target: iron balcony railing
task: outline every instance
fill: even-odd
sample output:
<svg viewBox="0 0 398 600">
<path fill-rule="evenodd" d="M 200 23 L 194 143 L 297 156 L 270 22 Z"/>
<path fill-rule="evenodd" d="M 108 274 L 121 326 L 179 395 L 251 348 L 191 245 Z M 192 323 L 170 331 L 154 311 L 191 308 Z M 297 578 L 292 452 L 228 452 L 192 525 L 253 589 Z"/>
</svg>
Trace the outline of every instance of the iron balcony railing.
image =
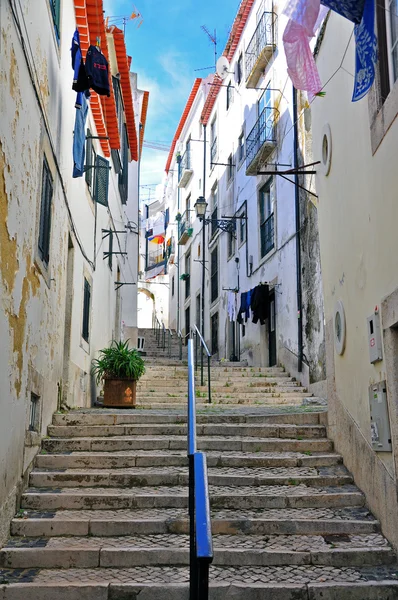
<svg viewBox="0 0 398 600">
<path fill-rule="evenodd" d="M 161 247 L 160 247 L 154 251 L 150 252 L 147 253 L 147 262 L 146 269 L 147 271 L 152 269 L 161 264 L 165 263 L 166 261 L 165 251 L 164 250 L 162 245 Z"/>
<path fill-rule="evenodd" d="M 272 213 L 260 227 L 261 251 L 261 257 L 263 257 L 274 248 L 274 213 Z"/>
<path fill-rule="evenodd" d="M 178 225 L 178 233 L 179 241 L 183 236 L 188 234 L 188 230 L 192 227 L 190 215 L 190 210 L 186 210 L 181 217 L 181 218 Z"/>
<path fill-rule="evenodd" d="M 190 600 L 209 600 L 209 568 L 213 558 L 210 508 L 206 459 L 203 453 L 197 452 L 196 433 L 196 402 L 193 339 L 188 339 L 188 441 L 189 482 L 189 511 L 190 533 L 190 589 L 189 596 Z"/>
<path fill-rule="evenodd" d="M 216 161 L 217 157 L 218 146 L 217 143 L 217 138 L 216 138 L 212 141 L 211 146 L 210 157 L 211 161 L 211 165 Z"/>
<path fill-rule="evenodd" d="M 246 78 L 248 80 L 256 64 L 258 59 L 265 48 L 274 48 L 276 44 L 276 14 L 272 12 L 264 12 L 250 41 L 245 53 L 245 58 Z"/>
<path fill-rule="evenodd" d="M 275 125 L 276 108 L 270 107 L 265 107 L 258 118 L 253 128 L 248 135 L 246 139 L 246 167 L 248 169 L 265 144 L 276 144 Z"/>
<path fill-rule="evenodd" d="M 191 154 L 190 150 L 186 150 L 186 151 L 181 158 L 180 166 L 179 171 L 179 177 L 178 181 L 180 182 L 180 181 L 185 170 L 187 170 L 191 169 Z"/>
</svg>

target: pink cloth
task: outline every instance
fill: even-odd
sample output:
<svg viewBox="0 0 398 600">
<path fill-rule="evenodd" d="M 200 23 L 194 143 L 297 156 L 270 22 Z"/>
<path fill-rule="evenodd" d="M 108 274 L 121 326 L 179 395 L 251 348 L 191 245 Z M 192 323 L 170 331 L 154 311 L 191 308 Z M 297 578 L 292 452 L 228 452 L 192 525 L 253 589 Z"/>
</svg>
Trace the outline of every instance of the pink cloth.
<svg viewBox="0 0 398 600">
<path fill-rule="evenodd" d="M 306 91 L 313 95 L 317 94 L 322 88 L 322 86 L 317 68 L 310 48 L 309 39 L 313 37 L 317 27 L 319 26 L 321 18 L 326 13 L 322 10 L 320 14 L 320 0 L 290 0 L 283 11 L 285 15 L 290 18 L 283 35 L 283 40 L 285 51 L 289 76 L 295 88 Z"/>
</svg>

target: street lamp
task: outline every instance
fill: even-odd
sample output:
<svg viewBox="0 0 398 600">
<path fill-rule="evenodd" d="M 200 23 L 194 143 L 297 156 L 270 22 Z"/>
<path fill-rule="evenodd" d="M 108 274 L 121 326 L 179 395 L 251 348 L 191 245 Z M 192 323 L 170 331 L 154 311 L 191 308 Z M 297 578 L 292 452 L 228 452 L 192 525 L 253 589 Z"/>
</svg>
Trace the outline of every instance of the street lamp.
<svg viewBox="0 0 398 600">
<path fill-rule="evenodd" d="M 206 211 L 208 204 L 203 196 L 200 196 L 197 200 L 194 206 L 196 213 L 197 217 L 201 220 L 205 217 Z"/>
</svg>

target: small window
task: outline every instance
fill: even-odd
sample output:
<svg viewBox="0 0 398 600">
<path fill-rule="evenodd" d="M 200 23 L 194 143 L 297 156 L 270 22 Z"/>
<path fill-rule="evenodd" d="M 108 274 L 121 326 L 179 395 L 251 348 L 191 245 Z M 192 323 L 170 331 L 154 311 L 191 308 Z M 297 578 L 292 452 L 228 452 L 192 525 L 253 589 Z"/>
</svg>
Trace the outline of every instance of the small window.
<svg viewBox="0 0 398 600">
<path fill-rule="evenodd" d="M 212 122 L 210 128 L 210 156 L 211 166 L 212 168 L 213 164 L 216 160 L 218 152 L 217 135 L 217 121 L 216 117 L 215 117 Z"/>
<path fill-rule="evenodd" d="M 227 173 L 228 177 L 228 181 L 229 183 L 232 179 L 234 174 L 234 169 L 233 158 L 232 153 L 228 158 L 228 165 L 227 169 L 228 169 Z"/>
<path fill-rule="evenodd" d="M 190 296 L 190 280 L 191 260 L 191 256 L 190 251 L 185 257 L 185 299 L 188 299 Z"/>
<path fill-rule="evenodd" d="M 199 293 L 196 297 L 196 326 L 197 326 L 200 331 L 201 329 L 201 296 Z"/>
<path fill-rule="evenodd" d="M 228 111 L 233 101 L 233 95 L 234 89 L 231 81 L 230 81 L 227 86 L 226 93 L 226 110 Z"/>
<path fill-rule="evenodd" d="M 243 212 L 238 220 L 239 234 L 239 244 L 242 244 L 246 242 L 246 223 L 245 212 Z"/>
<path fill-rule="evenodd" d="M 175 278 L 173 275 L 172 280 L 171 284 L 172 282 L 171 291 L 172 297 L 174 297 L 175 291 Z"/>
<path fill-rule="evenodd" d="M 91 288 L 90 284 L 86 278 L 84 278 L 84 286 L 83 309 L 82 335 L 84 341 L 89 342 L 89 334 L 90 316 L 91 294 Z"/>
<path fill-rule="evenodd" d="M 218 287 L 218 247 L 216 247 L 211 254 L 211 303 L 217 300 L 219 294 Z"/>
<path fill-rule="evenodd" d="M 230 231 L 229 233 L 228 231 L 228 258 L 231 258 L 235 253 L 235 233 Z"/>
<path fill-rule="evenodd" d="M 244 133 L 242 132 L 238 139 L 238 162 L 240 163 L 243 161 L 244 157 Z"/>
<path fill-rule="evenodd" d="M 44 265 L 47 267 L 49 262 L 50 239 L 51 231 L 51 213 L 53 193 L 53 181 L 48 162 L 44 156 L 42 178 L 41 203 L 40 214 L 39 233 L 38 246 L 39 255 Z"/>
<path fill-rule="evenodd" d="M 260 190 L 259 197 L 260 234 L 260 241 L 261 257 L 263 257 L 274 248 L 274 221 L 273 204 L 274 206 L 273 197 L 273 181 L 272 179 Z"/>
<path fill-rule="evenodd" d="M 240 54 L 237 64 L 237 80 L 238 86 L 241 82 L 243 77 L 243 54 Z"/>
<path fill-rule="evenodd" d="M 54 27 L 54 28 L 58 42 L 60 41 L 60 10 L 61 0 L 49 0 L 51 9 Z"/>
<path fill-rule="evenodd" d="M 39 421 L 39 403 L 40 397 L 33 393 L 31 393 L 31 397 L 29 415 L 29 428 L 28 426 L 29 431 L 38 431 Z"/>
<path fill-rule="evenodd" d="M 94 188 L 94 201 L 106 207 L 108 206 L 109 175 L 109 161 L 101 156 L 97 155 L 95 161 Z"/>
</svg>

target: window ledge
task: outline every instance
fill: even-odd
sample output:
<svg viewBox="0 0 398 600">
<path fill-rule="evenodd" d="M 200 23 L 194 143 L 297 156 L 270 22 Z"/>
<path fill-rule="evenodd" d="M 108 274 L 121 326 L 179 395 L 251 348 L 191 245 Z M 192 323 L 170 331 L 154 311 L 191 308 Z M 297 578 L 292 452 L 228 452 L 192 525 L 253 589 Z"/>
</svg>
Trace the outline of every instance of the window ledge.
<svg viewBox="0 0 398 600">
<path fill-rule="evenodd" d="M 398 114 L 398 80 L 397 80 L 381 108 L 379 110 L 375 118 L 370 127 L 372 155 L 374 155 Z"/>
<path fill-rule="evenodd" d="M 257 271 L 262 266 L 267 262 L 276 254 L 277 250 L 276 246 L 274 244 L 274 247 L 263 257 L 261 259 L 258 264 L 258 265 L 254 271 L 253 272 Z"/>
</svg>

